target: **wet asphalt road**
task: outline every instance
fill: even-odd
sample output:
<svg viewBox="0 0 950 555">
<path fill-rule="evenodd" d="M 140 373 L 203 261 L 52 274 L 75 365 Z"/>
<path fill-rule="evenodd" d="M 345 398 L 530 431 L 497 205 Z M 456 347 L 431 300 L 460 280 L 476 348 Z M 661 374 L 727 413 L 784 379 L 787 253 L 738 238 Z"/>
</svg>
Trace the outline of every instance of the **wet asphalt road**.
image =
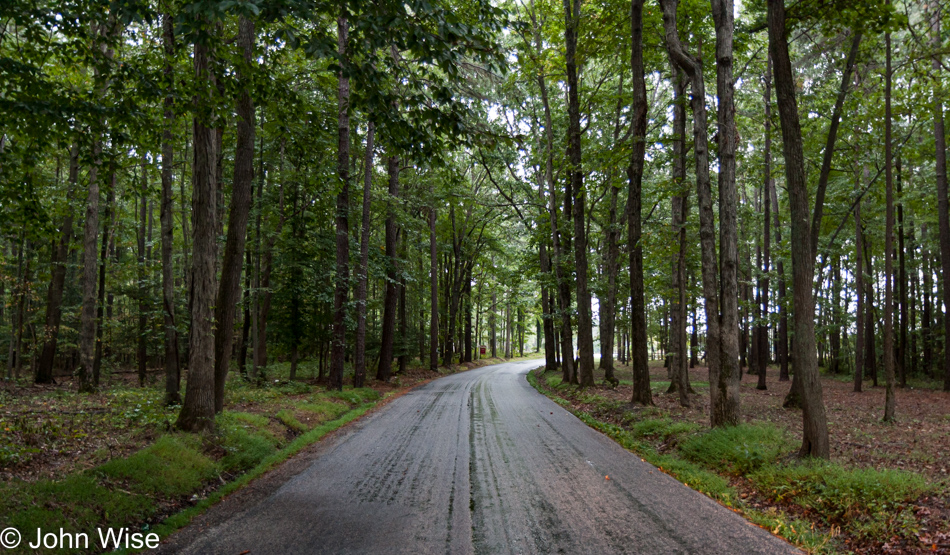
<svg viewBox="0 0 950 555">
<path fill-rule="evenodd" d="M 183 552 L 196 554 L 397 553 L 491 554 L 500 553 L 657 553 L 792 553 L 791 546 L 659 471 L 595 431 L 531 388 L 524 376 L 538 361 L 496 365 L 448 376 L 411 391 L 342 434 L 315 463 L 263 501 L 244 510 L 198 536 Z"/>
</svg>

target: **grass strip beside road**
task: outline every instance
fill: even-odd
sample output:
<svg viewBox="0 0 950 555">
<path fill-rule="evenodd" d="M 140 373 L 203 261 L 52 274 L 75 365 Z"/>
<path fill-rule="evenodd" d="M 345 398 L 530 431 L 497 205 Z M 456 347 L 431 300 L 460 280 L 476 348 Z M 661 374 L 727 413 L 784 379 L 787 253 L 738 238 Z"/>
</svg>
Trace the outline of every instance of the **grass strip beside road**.
<svg viewBox="0 0 950 555">
<path fill-rule="evenodd" d="M 542 373 L 540 369 L 527 374 L 529 383 L 591 427 L 603 433 L 657 468 L 810 553 L 834 553 L 856 549 L 861 550 L 896 541 L 919 545 L 921 527 L 917 518 L 918 500 L 947 486 L 932 483 L 916 473 L 899 470 L 864 468 L 846 468 L 833 462 L 798 460 L 788 451 L 792 444 L 784 431 L 770 424 L 742 424 L 731 428 L 701 429 L 694 423 L 677 421 L 655 407 L 637 407 L 598 395 L 595 389 L 584 390 L 562 383 L 559 372 Z"/>
</svg>

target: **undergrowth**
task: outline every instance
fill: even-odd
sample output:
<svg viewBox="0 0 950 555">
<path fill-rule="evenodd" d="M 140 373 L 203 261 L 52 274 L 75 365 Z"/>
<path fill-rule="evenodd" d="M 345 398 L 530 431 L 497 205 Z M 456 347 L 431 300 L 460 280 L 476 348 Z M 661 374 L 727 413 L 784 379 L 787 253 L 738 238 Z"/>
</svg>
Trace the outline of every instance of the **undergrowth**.
<svg viewBox="0 0 950 555">
<path fill-rule="evenodd" d="M 57 480 L 17 481 L 0 483 L 0 515 L 4 515 L 3 527 L 13 527 L 28 535 L 28 530 L 65 530 L 72 533 L 84 532 L 96 539 L 95 528 L 126 527 L 136 522 L 142 531 L 159 530 L 167 533 L 187 523 L 197 511 L 330 432 L 362 414 L 382 398 L 378 392 L 369 388 L 328 392 L 307 383 L 275 381 L 257 388 L 233 379 L 228 385 L 229 402 L 254 410 L 225 411 L 217 416 L 214 433 L 201 435 L 167 431 L 155 432 L 158 439 L 125 457 L 115 457 L 90 469 L 77 471 Z M 133 425 L 145 423 L 157 429 L 170 430 L 170 411 L 161 405 L 160 391 L 110 391 L 109 396 L 128 405 L 125 416 Z M 5 427 L 18 426 L 21 433 L 43 431 L 42 427 L 26 428 L 23 424 L 10 422 Z M 54 423 L 45 424 L 50 433 L 61 433 L 70 426 Z M 168 513 L 178 511 L 183 506 L 193 508 L 166 519 Z M 83 553 L 87 550 L 59 549 L 55 553 Z"/>
</svg>

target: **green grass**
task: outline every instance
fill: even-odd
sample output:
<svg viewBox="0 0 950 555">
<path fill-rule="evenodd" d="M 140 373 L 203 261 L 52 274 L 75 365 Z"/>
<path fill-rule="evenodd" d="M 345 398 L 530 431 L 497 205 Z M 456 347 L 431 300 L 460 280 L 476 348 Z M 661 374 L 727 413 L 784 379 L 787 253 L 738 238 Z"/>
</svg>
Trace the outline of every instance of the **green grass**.
<svg viewBox="0 0 950 555">
<path fill-rule="evenodd" d="M 201 452 L 200 439 L 196 436 L 181 434 L 169 434 L 160 438 L 153 444 L 125 458 L 116 458 L 98 467 L 94 473 L 124 484 L 131 491 L 150 495 L 179 496 L 200 488 L 208 480 L 216 475 L 218 470 L 217 464 Z"/>
<path fill-rule="evenodd" d="M 901 470 L 849 469 L 826 461 L 807 461 L 789 465 L 775 464 L 766 465 L 749 476 L 750 480 L 769 496 L 780 501 L 790 501 L 819 515 L 830 524 L 847 526 L 857 537 L 869 539 L 894 536 L 909 536 L 915 532 L 911 503 L 922 495 L 934 491 L 935 487 L 919 475 Z"/>
<path fill-rule="evenodd" d="M 296 405 L 298 409 L 311 413 L 320 421 L 331 420 L 346 412 L 350 408 L 346 405 L 335 401 L 323 399 L 315 399 L 314 402 Z"/>
<path fill-rule="evenodd" d="M 773 462 L 782 455 L 788 444 L 788 439 L 783 431 L 770 424 L 742 424 L 732 427 L 716 428 L 682 441 L 678 446 L 679 451 L 688 459 L 701 463 L 718 471 L 736 475 L 743 475 L 757 470 L 766 464 Z"/>
</svg>

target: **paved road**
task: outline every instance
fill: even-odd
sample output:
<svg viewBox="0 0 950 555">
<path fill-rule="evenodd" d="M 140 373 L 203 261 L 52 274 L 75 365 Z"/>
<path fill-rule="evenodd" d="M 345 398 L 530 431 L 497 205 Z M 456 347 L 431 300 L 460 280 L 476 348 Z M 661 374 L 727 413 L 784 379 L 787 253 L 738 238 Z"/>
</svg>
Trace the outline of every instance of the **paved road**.
<svg viewBox="0 0 950 555">
<path fill-rule="evenodd" d="M 377 553 L 495 554 L 500 553 L 654 553 L 792 553 L 794 548 L 659 471 L 590 428 L 530 387 L 524 375 L 537 361 L 495 365 L 442 378 L 402 396 L 337 439 L 317 461 L 270 496 L 198 536 L 184 553 L 206 554 Z"/>
</svg>

